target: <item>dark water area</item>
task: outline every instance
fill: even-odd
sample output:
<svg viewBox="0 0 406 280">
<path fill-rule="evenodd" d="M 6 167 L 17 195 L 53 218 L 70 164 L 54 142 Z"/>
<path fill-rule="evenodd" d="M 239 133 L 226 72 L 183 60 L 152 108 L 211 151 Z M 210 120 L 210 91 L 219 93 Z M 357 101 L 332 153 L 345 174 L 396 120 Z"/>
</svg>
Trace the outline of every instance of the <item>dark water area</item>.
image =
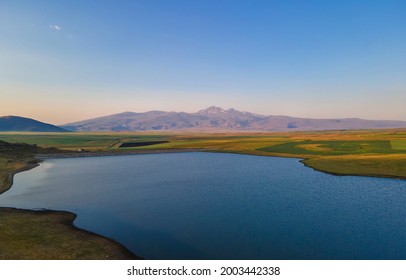
<svg viewBox="0 0 406 280">
<path fill-rule="evenodd" d="M 17 174 L 12 188 L 0 196 L 0 206 L 33 209 L 41 208 L 70 211 L 77 214 L 76 226 L 113 238 L 138 255 L 150 259 L 406 259 L 406 180 L 345 176 L 335 176 L 318 172 L 304 166 L 296 159 L 263 157 L 231 154 L 195 153 L 155 154 L 109 157 L 54 159 L 47 160 L 35 169 Z"/>
<path fill-rule="evenodd" d="M 129 142 L 123 143 L 118 147 L 121 148 L 136 147 L 147 146 L 154 145 L 158 144 L 169 143 L 169 141 L 145 141 L 143 142 Z"/>
</svg>

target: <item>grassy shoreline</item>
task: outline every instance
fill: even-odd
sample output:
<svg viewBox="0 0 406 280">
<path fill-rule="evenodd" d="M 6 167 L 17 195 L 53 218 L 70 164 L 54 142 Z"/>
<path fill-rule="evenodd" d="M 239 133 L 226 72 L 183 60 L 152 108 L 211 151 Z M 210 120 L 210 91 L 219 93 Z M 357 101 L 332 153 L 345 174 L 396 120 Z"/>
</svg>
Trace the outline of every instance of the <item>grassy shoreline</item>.
<svg viewBox="0 0 406 280">
<path fill-rule="evenodd" d="M 27 162 L 26 165 L 18 169 L 12 170 L 5 174 L 0 182 L 0 195 L 10 189 L 12 186 L 14 178 L 14 174 L 15 175 L 20 172 L 27 171 L 34 168 L 38 166 L 40 162 L 40 160 L 37 160 L 37 162 Z"/>
<path fill-rule="evenodd" d="M 73 223 L 77 214 L 65 211 L 41 210 L 30 210 L 4 207 L 0 207 L 0 259 L 21 260 L 69 260 L 67 259 L 76 260 L 80 259 L 95 260 L 119 260 L 142 259 L 131 252 L 122 245 L 111 239 L 83 229 L 77 228 Z M 15 174 L 34 168 L 39 165 L 30 164 L 25 168 L 21 168 L 9 174 L 10 179 L 8 186 L 0 185 L 0 189 L 3 192 L 7 191 L 12 185 L 12 178 Z"/>
<path fill-rule="evenodd" d="M 385 173 L 385 169 L 383 173 L 379 173 L 382 171 L 377 168 L 374 170 L 369 169 L 365 170 L 358 170 L 354 173 L 354 166 L 349 165 L 346 170 L 342 171 L 335 166 L 330 167 L 329 164 L 333 162 L 330 158 L 325 165 L 323 158 L 315 157 L 305 157 L 297 155 L 269 153 L 266 154 L 254 152 L 228 151 L 213 150 L 207 149 L 162 149 L 158 150 L 141 150 L 122 152 L 92 152 L 84 154 L 75 153 L 57 154 L 50 154 L 38 155 L 37 159 L 43 160 L 55 158 L 70 158 L 89 157 L 112 156 L 120 156 L 133 155 L 148 154 L 171 153 L 200 152 L 228 153 L 272 157 L 297 158 L 303 165 L 316 171 L 338 176 L 360 176 L 397 179 L 406 179 L 406 173 L 402 174 L 397 173 L 389 174 Z M 341 168 L 345 167 L 345 156 L 333 158 L 336 161 L 341 161 Z M 376 159 L 376 155 L 367 155 L 362 159 L 366 160 L 370 157 Z M 406 163 L 406 156 L 400 161 Z M 383 158 L 382 155 L 379 160 Z"/>
<path fill-rule="evenodd" d="M 61 260 L 119 260 L 140 259 L 123 246 L 113 240 L 82 229 L 76 227 L 73 223 L 76 217 L 76 214 L 64 211 L 57 211 L 43 210 L 37 211 L 12 208 L 0 208 L 1 229 L 0 234 L 1 245 L 0 254 L 0 259 L 27 260 L 50 260 L 54 259 Z"/>
<path fill-rule="evenodd" d="M 333 163 L 333 168 L 327 165 L 338 161 L 345 162 L 344 158 L 334 158 L 334 160 L 329 159 L 327 164 L 323 164 L 323 158 L 313 157 L 305 157 L 297 155 L 291 154 L 279 154 L 269 153 L 267 154 L 251 152 L 229 151 L 210 151 L 206 150 L 205 152 L 209 152 L 228 153 L 259 156 L 269 157 L 290 158 L 298 159 L 304 166 L 312 169 L 316 171 L 336 176 L 352 176 L 373 177 L 378 178 L 401 179 L 406 179 L 406 170 L 402 170 L 398 172 L 394 172 L 393 174 L 387 174 L 387 170 L 360 170 L 358 165 L 358 170 L 355 171 L 353 170 L 354 166 L 347 166 L 346 170 L 339 170 Z M 400 164 L 406 166 L 406 156 L 401 159 Z M 371 155 L 375 161 L 379 161 L 382 158 L 377 158 L 373 155 Z M 367 161 L 368 157 L 362 158 Z M 345 164 L 340 168 L 343 168 Z"/>
<path fill-rule="evenodd" d="M 337 176 L 360 176 L 380 178 L 400 179 L 405 181 L 406 177 L 406 171 L 401 166 L 406 166 L 406 157 L 392 159 L 385 162 L 385 157 L 381 156 L 377 157 L 372 156 L 357 159 L 349 160 L 344 157 L 331 160 L 322 158 L 312 159 L 306 159 L 300 160 L 304 165 L 317 171 Z M 340 164 L 340 168 L 335 167 Z M 381 165 L 387 165 L 384 167 Z"/>
<path fill-rule="evenodd" d="M 77 228 L 73 223 L 77 215 L 68 211 L 34 210 L 19 209 L 6 207 L 0 207 L 0 259 L 7 260 L 64 260 L 70 259 L 75 260 L 79 259 L 98 260 L 115 260 L 142 259 L 135 255 L 122 245 L 111 239 L 83 229 Z M 38 166 L 41 160 L 35 159 L 31 153 L 20 154 L 17 158 L 14 154 L 8 155 L 4 154 L 0 154 L 3 161 L 3 168 L 0 175 L 0 194 L 8 190 L 12 187 L 14 174 L 29 170 Z"/>
</svg>

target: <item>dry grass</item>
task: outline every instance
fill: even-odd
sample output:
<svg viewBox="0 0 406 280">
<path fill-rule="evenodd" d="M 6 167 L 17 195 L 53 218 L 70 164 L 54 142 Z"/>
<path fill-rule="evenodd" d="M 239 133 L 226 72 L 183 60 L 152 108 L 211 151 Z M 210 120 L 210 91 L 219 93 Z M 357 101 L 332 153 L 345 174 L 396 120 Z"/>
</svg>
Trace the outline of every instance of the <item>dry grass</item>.
<svg viewBox="0 0 406 280">
<path fill-rule="evenodd" d="M 406 178 L 406 155 L 400 155 L 395 154 L 391 155 L 349 155 L 341 156 L 321 157 L 313 158 L 305 160 L 304 163 L 308 166 L 321 171 L 339 175 L 353 175 L 374 176 L 385 177 Z"/>
<path fill-rule="evenodd" d="M 113 241 L 86 231 L 81 230 L 72 226 L 75 215 L 67 212 L 45 211 L 31 211 L 6 208 L 0 208 L 0 259 L 7 259 L 20 260 L 24 259 L 33 260 L 50 260 L 55 259 L 60 260 L 95 259 L 93 260 L 106 259 L 132 259 L 136 258 L 132 253 L 120 245 Z"/>
</svg>

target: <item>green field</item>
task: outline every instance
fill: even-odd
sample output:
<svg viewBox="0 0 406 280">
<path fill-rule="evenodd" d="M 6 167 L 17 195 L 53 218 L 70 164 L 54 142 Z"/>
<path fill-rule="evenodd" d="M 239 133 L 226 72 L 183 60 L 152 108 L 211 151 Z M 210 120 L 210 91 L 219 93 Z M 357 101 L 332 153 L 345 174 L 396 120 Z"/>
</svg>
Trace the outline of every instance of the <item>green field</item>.
<svg viewBox="0 0 406 280">
<path fill-rule="evenodd" d="M 391 142 L 390 140 L 392 148 L 395 150 L 405 150 L 406 152 L 406 140 L 392 140 Z"/>
<path fill-rule="evenodd" d="M 317 155 L 336 155 L 359 154 L 370 154 L 372 153 L 385 154 L 406 153 L 406 151 L 399 151 L 392 148 L 391 141 L 383 140 L 370 140 L 348 141 L 345 140 L 341 141 L 315 141 L 307 140 L 309 141 L 304 141 L 285 143 L 279 145 L 261 148 L 259 150 L 267 152 L 271 152 L 282 153 L 287 152 L 302 155 L 300 154 Z"/>
<path fill-rule="evenodd" d="M 217 152 L 240 153 L 267 156 L 295 157 L 304 159 L 304 164 L 321 171 L 337 174 L 342 174 L 397 177 L 406 178 L 406 131 L 399 130 L 343 131 L 329 131 L 277 133 L 161 133 L 154 132 L 118 133 L 8 133 L 0 134 L 0 140 L 15 143 L 21 143 L 36 144 L 42 147 L 53 147 L 74 152 L 79 151 L 121 153 L 143 151 L 188 150 L 202 149 L 206 151 Z M 135 147 L 119 148 L 124 143 L 145 143 L 162 142 L 159 144 Z"/>
<path fill-rule="evenodd" d="M 115 133 L 107 134 L 85 133 L 22 133 L 18 134 L 12 133 L 4 133 L 0 135 L 0 140 L 13 143 L 18 143 L 37 144 L 43 147 L 53 147 L 71 150 L 76 150 L 80 148 L 83 148 L 91 150 L 106 149 L 118 147 L 118 144 L 128 141 L 134 140 L 134 135 L 130 134 L 123 134 Z M 136 140 L 148 141 L 153 140 L 158 140 L 164 137 L 159 135 L 137 135 Z"/>
</svg>

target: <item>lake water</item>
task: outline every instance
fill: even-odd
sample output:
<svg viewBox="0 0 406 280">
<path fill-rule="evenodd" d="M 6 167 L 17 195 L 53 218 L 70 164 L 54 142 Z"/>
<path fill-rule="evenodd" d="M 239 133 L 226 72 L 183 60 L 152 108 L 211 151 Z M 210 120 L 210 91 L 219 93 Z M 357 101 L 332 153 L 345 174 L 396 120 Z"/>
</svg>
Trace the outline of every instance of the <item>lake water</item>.
<svg viewBox="0 0 406 280">
<path fill-rule="evenodd" d="M 79 214 L 74 225 L 113 238 L 135 253 L 148 259 L 406 259 L 406 180 L 385 179 L 349 176 L 339 177 L 318 172 L 304 166 L 296 159 L 277 158 L 229 154 L 205 153 L 174 153 L 108 157 L 55 159 L 47 160 L 35 169 L 15 175 L 14 187 L 0 196 L 0 206 L 34 209 L 42 208 L 69 211 Z"/>
</svg>

